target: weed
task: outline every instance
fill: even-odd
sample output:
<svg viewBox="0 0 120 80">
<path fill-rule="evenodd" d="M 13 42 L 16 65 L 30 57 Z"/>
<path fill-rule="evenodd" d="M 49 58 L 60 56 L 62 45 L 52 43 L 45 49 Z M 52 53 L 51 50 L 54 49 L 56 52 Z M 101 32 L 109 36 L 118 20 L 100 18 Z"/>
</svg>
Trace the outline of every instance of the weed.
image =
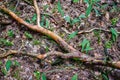
<svg viewBox="0 0 120 80">
<path fill-rule="evenodd" d="M 111 24 L 114 26 L 115 26 L 119 19 L 120 18 L 114 18 L 111 20 Z"/>
<path fill-rule="evenodd" d="M 44 73 L 42 73 L 41 78 L 43 80 L 48 80 L 46 78 L 46 74 Z"/>
<path fill-rule="evenodd" d="M 63 18 L 64 16 L 64 10 L 63 12 L 62 7 L 60 3 L 60 0 L 58 0 L 57 6 L 58 10 L 58 11 L 62 16 Z"/>
<path fill-rule="evenodd" d="M 40 43 L 40 41 L 35 39 L 33 41 L 34 46 L 35 45 L 39 45 Z"/>
<path fill-rule="evenodd" d="M 113 43 L 111 42 L 113 41 L 106 41 L 105 44 L 106 49 L 107 48 L 111 48 Z"/>
<path fill-rule="evenodd" d="M 35 76 L 37 80 L 40 80 L 40 72 L 39 71 L 35 71 L 34 73 L 34 77 Z"/>
<path fill-rule="evenodd" d="M 5 68 L 1 68 L 2 73 L 5 75 L 7 75 L 7 70 Z"/>
<path fill-rule="evenodd" d="M 10 41 L 2 38 L 0 38 L 0 45 L 7 46 L 12 46 L 13 44 L 14 43 Z"/>
<path fill-rule="evenodd" d="M 32 39 L 33 37 L 30 33 L 26 31 L 24 34 L 25 34 L 25 35 L 28 39 Z"/>
<path fill-rule="evenodd" d="M 84 0 L 84 2 L 87 4 L 86 15 L 87 18 L 90 14 L 93 8 L 93 5 L 99 1 L 101 0 Z"/>
<path fill-rule="evenodd" d="M 15 34 L 14 34 L 13 30 L 9 30 L 7 33 L 8 36 L 10 37 L 14 37 Z"/>
<path fill-rule="evenodd" d="M 100 36 L 101 30 L 98 31 L 94 30 L 94 34 L 97 38 L 98 45 L 101 41 L 101 37 Z"/>
<path fill-rule="evenodd" d="M 35 71 L 34 74 L 34 75 L 36 79 L 36 80 L 40 80 L 41 77 L 41 80 L 48 80 L 46 78 L 46 74 L 44 73 L 41 74 L 39 71 Z"/>
<path fill-rule="evenodd" d="M 110 31 L 112 35 L 112 41 L 115 42 L 118 36 L 117 30 L 113 28 L 111 28 Z"/>
<path fill-rule="evenodd" d="M 20 70 L 16 70 L 13 75 L 13 77 L 17 79 L 18 80 L 22 80 L 20 74 Z"/>
<path fill-rule="evenodd" d="M 87 51 L 94 49 L 90 47 L 90 41 L 85 38 L 80 44 L 79 46 L 83 47 L 82 48 L 82 50 L 80 51 L 84 52 L 84 50 L 87 54 L 89 52 Z"/>
<path fill-rule="evenodd" d="M 75 3 L 78 3 L 80 1 L 78 0 L 72 0 L 74 4 Z"/>
<path fill-rule="evenodd" d="M 78 33 L 78 31 L 75 31 L 69 35 L 68 38 L 69 40 L 75 37 Z"/>
<path fill-rule="evenodd" d="M 74 75 L 73 76 L 71 80 L 78 80 L 78 74 L 76 74 Z"/>
<path fill-rule="evenodd" d="M 7 71 L 9 71 L 11 66 L 12 66 L 12 61 L 11 60 L 7 60 L 6 64 L 5 65 Z"/>
</svg>

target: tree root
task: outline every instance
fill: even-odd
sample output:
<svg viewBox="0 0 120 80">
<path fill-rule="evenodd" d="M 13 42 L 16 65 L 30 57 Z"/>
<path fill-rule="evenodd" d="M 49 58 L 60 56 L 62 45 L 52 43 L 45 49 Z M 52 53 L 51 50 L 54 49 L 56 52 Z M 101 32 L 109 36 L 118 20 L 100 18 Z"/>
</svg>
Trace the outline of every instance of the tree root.
<svg viewBox="0 0 120 80">
<path fill-rule="evenodd" d="M 105 66 L 112 67 L 120 69 L 120 61 L 116 62 L 112 61 L 114 62 L 104 62 L 104 60 L 99 60 L 95 58 L 88 55 L 82 53 L 77 50 L 64 41 L 63 39 L 56 34 L 40 26 L 39 24 L 39 27 L 37 23 L 37 25 L 33 25 L 26 22 L 22 19 L 16 15 L 16 14 L 9 10 L 4 6 L 2 6 L 4 5 L 0 6 L 0 10 L 2 10 L 7 13 L 13 18 L 20 23 L 24 25 L 30 29 L 34 31 L 36 31 L 43 34 L 47 36 L 49 36 L 54 40 L 64 49 L 69 52 L 68 54 L 64 54 L 61 52 L 57 52 L 55 51 L 49 52 L 45 54 L 34 54 L 30 53 L 20 52 L 13 50 L 9 50 L 8 52 L 1 54 L 0 53 L 0 58 L 2 58 L 12 54 L 20 53 L 25 55 L 32 56 L 36 57 L 40 59 L 44 59 L 44 58 L 52 55 L 59 56 L 63 58 L 78 58 L 83 62 L 89 63 L 90 64 L 101 65 Z"/>
</svg>

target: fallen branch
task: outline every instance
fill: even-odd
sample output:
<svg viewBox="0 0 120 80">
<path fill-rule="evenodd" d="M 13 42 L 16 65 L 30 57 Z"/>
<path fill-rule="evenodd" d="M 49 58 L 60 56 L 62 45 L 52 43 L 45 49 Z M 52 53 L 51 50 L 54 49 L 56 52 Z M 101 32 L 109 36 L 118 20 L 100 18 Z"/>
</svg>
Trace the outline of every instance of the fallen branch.
<svg viewBox="0 0 120 80">
<path fill-rule="evenodd" d="M 64 54 L 60 52 L 57 52 L 53 51 L 55 52 L 50 52 L 43 55 L 41 54 L 37 55 L 39 54 L 33 54 L 29 53 L 19 52 L 19 53 L 21 53 L 27 55 L 36 57 L 40 59 L 47 57 L 51 55 L 60 56 L 63 58 L 78 58 L 83 62 L 88 62 L 86 63 L 101 65 L 110 67 L 114 67 L 120 69 L 120 61 L 116 62 L 106 62 L 105 64 L 104 60 L 98 60 L 92 57 L 82 53 L 77 50 L 68 44 L 60 37 L 56 34 L 42 27 L 40 27 L 37 25 L 33 25 L 26 22 L 22 19 L 16 15 L 16 14 L 9 10 L 4 6 L 0 6 L 0 9 L 7 13 L 15 19 L 15 20 L 24 25 L 30 29 L 34 31 L 36 31 L 44 34 L 45 35 L 49 36 L 58 43 L 61 47 L 69 52 L 68 54 Z M 13 50 L 8 51 L 6 54 L 2 54 L 1 53 L 0 58 L 7 56 L 11 54 L 15 54 L 18 53 L 18 52 Z"/>
<path fill-rule="evenodd" d="M 78 34 L 89 33 L 95 31 L 93 30 L 98 30 L 106 32 L 109 32 L 110 34 L 110 30 L 106 30 L 101 28 L 93 28 L 89 30 L 87 30 L 79 31 Z M 116 32 L 119 34 L 120 34 L 120 32 Z"/>
<path fill-rule="evenodd" d="M 115 61 L 111 62 L 103 62 L 103 60 L 93 60 L 89 58 L 89 60 L 87 59 L 83 59 L 85 60 L 81 59 L 81 55 L 80 57 L 79 53 L 71 53 L 63 54 L 62 52 L 54 51 L 49 52 L 45 54 L 39 54 L 41 53 L 37 54 L 33 53 L 29 53 L 21 51 L 12 50 L 8 50 L 8 51 L 2 54 L 0 54 L 0 58 L 2 58 L 6 57 L 10 55 L 15 55 L 16 53 L 16 56 L 18 52 L 20 55 L 25 55 L 38 58 L 39 59 L 43 59 L 50 56 L 55 56 L 60 57 L 64 59 L 73 58 L 78 58 L 83 62 L 85 62 L 89 64 L 100 65 L 114 68 L 120 69 L 120 61 L 116 62 Z"/>
</svg>

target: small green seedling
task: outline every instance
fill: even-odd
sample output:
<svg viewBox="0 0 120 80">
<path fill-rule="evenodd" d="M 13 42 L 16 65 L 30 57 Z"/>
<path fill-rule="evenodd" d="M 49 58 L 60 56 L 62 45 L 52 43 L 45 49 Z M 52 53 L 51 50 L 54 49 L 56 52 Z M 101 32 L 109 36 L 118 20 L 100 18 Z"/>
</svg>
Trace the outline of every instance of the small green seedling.
<svg viewBox="0 0 120 80">
<path fill-rule="evenodd" d="M 33 14 L 31 21 L 31 23 L 34 23 L 35 25 L 37 18 L 37 14 Z"/>
<path fill-rule="evenodd" d="M 48 80 L 46 78 L 46 74 L 44 73 L 42 73 L 41 78 L 43 80 Z"/>
<path fill-rule="evenodd" d="M 80 45 L 82 47 L 81 51 L 84 52 L 85 51 L 87 53 L 89 53 L 87 52 L 91 50 L 94 49 L 90 47 L 90 41 L 85 38 Z"/>
<path fill-rule="evenodd" d="M 35 45 L 39 45 L 40 43 L 40 41 L 35 39 L 33 41 L 34 46 Z"/>
<path fill-rule="evenodd" d="M 14 34 L 13 30 L 9 30 L 7 33 L 8 36 L 10 37 L 14 37 L 15 34 Z"/>
<path fill-rule="evenodd" d="M 58 0 L 57 6 L 58 10 L 58 11 L 62 16 L 63 18 L 64 16 L 64 10 L 63 12 L 62 7 L 60 1 L 61 0 Z"/>
<path fill-rule="evenodd" d="M 73 76 L 71 80 L 78 80 L 78 74 L 76 74 L 74 75 Z"/>
<path fill-rule="evenodd" d="M 114 18 L 111 20 L 111 24 L 114 26 L 115 26 L 119 19 L 120 18 Z"/>
<path fill-rule="evenodd" d="M 13 44 L 14 43 L 10 41 L 2 38 L 0 38 L 0 45 L 8 46 L 12 46 Z"/>
<path fill-rule="evenodd" d="M 110 31 L 112 35 L 112 41 L 115 42 L 118 36 L 117 30 L 113 28 L 111 28 Z"/>
<path fill-rule="evenodd" d="M 78 0 L 72 0 L 74 4 L 75 3 L 78 3 L 80 1 Z"/>
<path fill-rule="evenodd" d="M 69 35 L 68 38 L 69 40 L 75 37 L 78 33 L 78 31 L 75 31 Z"/>
<path fill-rule="evenodd" d="M 101 37 L 100 36 L 101 30 L 96 31 L 95 29 L 94 34 L 96 38 L 97 36 L 97 39 L 98 45 L 101 41 Z"/>
<path fill-rule="evenodd" d="M 113 43 L 112 41 L 106 41 L 105 44 L 106 49 L 107 48 L 111 48 Z"/>
<path fill-rule="evenodd" d="M 25 34 L 26 38 L 30 39 L 34 38 L 33 37 L 30 33 L 26 31 L 24 34 Z"/>
<path fill-rule="evenodd" d="M 101 0 L 84 0 L 84 2 L 87 4 L 86 15 L 87 18 L 90 14 L 93 8 L 93 5 L 99 1 Z"/>
<path fill-rule="evenodd" d="M 40 80 L 40 76 L 41 76 L 39 71 L 35 71 L 34 74 L 34 75 L 36 78 L 36 80 Z"/>
<path fill-rule="evenodd" d="M 12 61 L 11 60 L 7 60 L 6 64 L 5 65 L 7 71 L 9 71 L 11 66 L 12 66 Z"/>
</svg>

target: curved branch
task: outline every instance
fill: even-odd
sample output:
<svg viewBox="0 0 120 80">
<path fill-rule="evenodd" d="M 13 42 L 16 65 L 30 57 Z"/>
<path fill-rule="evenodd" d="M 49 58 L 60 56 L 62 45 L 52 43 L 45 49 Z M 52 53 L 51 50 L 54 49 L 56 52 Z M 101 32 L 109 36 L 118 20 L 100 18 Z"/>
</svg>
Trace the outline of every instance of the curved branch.
<svg viewBox="0 0 120 80">
<path fill-rule="evenodd" d="M 40 24 L 40 11 L 38 7 L 37 2 L 36 0 L 33 0 L 35 8 L 37 15 L 37 24 L 40 28 L 41 27 Z"/>
<path fill-rule="evenodd" d="M 95 30 L 98 30 L 108 32 L 110 33 L 110 30 L 107 30 L 99 28 L 92 28 L 94 29 L 80 31 L 79 30 L 78 34 L 89 33 Z M 119 34 L 120 34 L 120 32 L 116 32 Z"/>
<path fill-rule="evenodd" d="M 38 54 L 32 53 L 28 53 L 21 51 L 20 52 L 15 50 L 8 50 L 8 51 L 2 54 L 0 54 L 0 58 L 3 58 L 13 54 L 13 55 L 16 54 L 16 56 L 18 52 L 19 53 L 22 55 L 25 55 L 38 58 L 39 59 L 43 59 L 50 56 L 55 56 L 60 57 L 64 59 L 73 58 L 78 58 L 83 62 L 87 62 L 85 63 L 96 65 L 100 65 L 114 68 L 120 69 L 120 61 L 106 62 L 105 62 L 102 60 L 96 60 L 91 58 L 90 60 L 90 58 L 88 59 L 81 59 L 81 55 L 80 57 L 79 53 L 75 52 L 77 53 L 69 53 L 65 54 L 61 52 L 56 51 L 52 51 L 45 54 Z M 84 57 L 86 58 L 86 56 Z"/>
</svg>

